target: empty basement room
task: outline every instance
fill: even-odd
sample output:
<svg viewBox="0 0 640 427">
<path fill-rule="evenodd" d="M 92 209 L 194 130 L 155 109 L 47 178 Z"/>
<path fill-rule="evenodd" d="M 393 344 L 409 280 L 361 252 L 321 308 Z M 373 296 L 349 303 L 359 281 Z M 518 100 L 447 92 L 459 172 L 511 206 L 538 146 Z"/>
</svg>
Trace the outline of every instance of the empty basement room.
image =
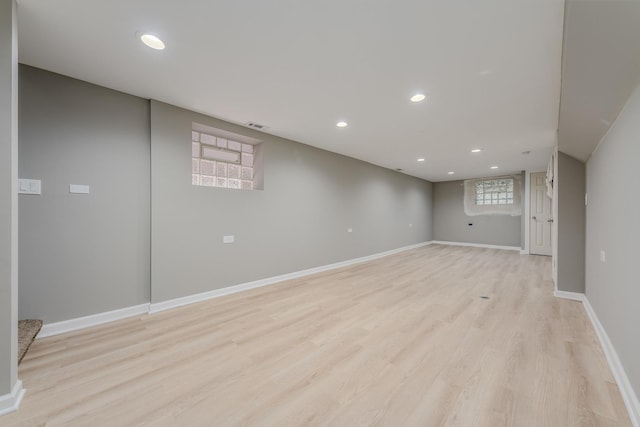
<svg viewBox="0 0 640 427">
<path fill-rule="evenodd" d="M 640 236 L 637 161 L 640 157 L 640 0 L 556 0 L 248 1 L 0 0 L 0 426 L 631 426 L 640 427 L 640 290 L 637 267 Z"/>
</svg>

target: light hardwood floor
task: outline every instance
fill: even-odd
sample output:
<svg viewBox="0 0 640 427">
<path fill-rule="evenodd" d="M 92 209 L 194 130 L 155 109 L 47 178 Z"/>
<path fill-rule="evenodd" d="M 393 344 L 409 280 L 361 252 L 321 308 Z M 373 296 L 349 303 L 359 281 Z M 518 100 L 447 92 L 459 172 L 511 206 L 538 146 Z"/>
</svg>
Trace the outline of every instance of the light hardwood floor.
<svg viewBox="0 0 640 427">
<path fill-rule="evenodd" d="M 553 298 L 549 258 L 488 249 L 432 245 L 346 268 L 323 273 L 148 316 L 137 317 L 73 333 L 37 340 L 20 366 L 19 375 L 28 391 L 18 412 L 0 418 L 0 426 L 138 426 L 390 426 L 629 426 L 630 422 L 621 397 L 581 303 Z"/>
</svg>

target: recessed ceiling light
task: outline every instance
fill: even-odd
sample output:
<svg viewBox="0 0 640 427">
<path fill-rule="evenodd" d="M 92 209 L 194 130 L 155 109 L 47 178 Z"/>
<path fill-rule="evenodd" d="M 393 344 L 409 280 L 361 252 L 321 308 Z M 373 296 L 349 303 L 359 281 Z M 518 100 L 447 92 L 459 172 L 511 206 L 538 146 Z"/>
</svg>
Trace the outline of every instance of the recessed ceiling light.
<svg viewBox="0 0 640 427">
<path fill-rule="evenodd" d="M 410 98 L 411 102 L 413 102 L 415 103 L 423 101 L 425 99 L 425 95 L 420 93 L 414 95 Z"/>
<path fill-rule="evenodd" d="M 474 149 L 472 149 L 471 152 L 474 153 L 478 153 L 482 151 L 482 149 L 478 148 Z"/>
<path fill-rule="evenodd" d="M 454 173 L 454 171 L 450 171 L 446 173 L 448 173 L 448 175 L 453 175 Z"/>
<path fill-rule="evenodd" d="M 150 34 L 144 34 L 140 36 L 141 41 L 146 45 L 151 48 L 157 50 L 161 50 L 165 49 L 165 45 L 157 36 Z"/>
<path fill-rule="evenodd" d="M 336 123 L 336 126 L 342 128 L 347 127 L 348 125 L 348 123 L 344 121 L 340 121 Z"/>
<path fill-rule="evenodd" d="M 498 166 L 494 165 L 494 166 L 489 167 L 492 169 L 498 169 Z"/>
<path fill-rule="evenodd" d="M 417 161 L 420 162 L 424 162 L 425 160 L 425 158 L 418 158 Z"/>
</svg>

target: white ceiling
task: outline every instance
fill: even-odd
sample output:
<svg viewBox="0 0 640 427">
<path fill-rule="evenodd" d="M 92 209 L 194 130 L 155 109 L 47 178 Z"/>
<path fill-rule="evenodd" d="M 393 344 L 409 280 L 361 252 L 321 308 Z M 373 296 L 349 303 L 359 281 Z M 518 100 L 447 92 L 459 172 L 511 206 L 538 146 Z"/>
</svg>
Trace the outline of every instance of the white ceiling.
<svg viewBox="0 0 640 427">
<path fill-rule="evenodd" d="M 582 161 L 586 161 L 617 116 L 633 90 L 640 81 L 640 1 L 602 0 L 569 0 L 567 3 L 564 45 L 562 92 L 559 124 L 558 143 L 560 150 Z"/>
<path fill-rule="evenodd" d="M 327 0 L 311 2 L 296 0 L 247 1 L 237 0 L 136 0 L 83 1 L 71 0 L 18 0 L 20 62 L 143 97 L 152 98 L 237 123 L 252 121 L 269 126 L 267 132 L 392 169 L 402 168 L 405 173 L 433 181 L 494 175 L 525 170 L 544 170 L 554 144 L 558 122 L 564 3 L 559 0 Z M 168 48 L 156 52 L 139 43 L 136 32 L 152 32 L 161 37 Z M 419 105 L 409 102 L 410 95 L 423 90 L 429 98 Z M 341 130 L 334 125 L 341 118 L 351 125 Z M 469 154 L 475 146 L 484 149 L 481 154 Z M 417 157 L 426 157 L 423 163 L 416 162 Z"/>
</svg>

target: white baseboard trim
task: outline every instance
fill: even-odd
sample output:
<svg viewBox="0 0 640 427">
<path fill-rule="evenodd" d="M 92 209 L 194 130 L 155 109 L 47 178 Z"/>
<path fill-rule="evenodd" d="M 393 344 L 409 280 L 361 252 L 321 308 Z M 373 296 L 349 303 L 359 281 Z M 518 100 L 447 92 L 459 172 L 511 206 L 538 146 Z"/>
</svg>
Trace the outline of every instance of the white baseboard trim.
<svg viewBox="0 0 640 427">
<path fill-rule="evenodd" d="M 456 246 L 464 246 L 484 248 L 495 249 L 508 250 L 517 251 L 521 251 L 521 247 L 509 246 L 505 246 L 485 244 L 471 243 L 458 242 L 442 241 L 434 241 L 429 242 L 432 244 L 438 244 Z"/>
<path fill-rule="evenodd" d="M 50 336 L 73 331 L 114 321 L 142 314 L 149 313 L 149 303 L 145 303 L 140 305 L 119 309 L 82 317 L 54 323 L 44 324 L 37 337 L 42 338 Z"/>
<path fill-rule="evenodd" d="M 586 312 L 592 323 L 613 375 L 620 391 L 634 427 L 640 427 L 640 402 L 630 383 L 629 379 L 617 354 L 617 353 L 606 332 L 589 302 L 586 296 L 583 299 L 583 304 Z"/>
<path fill-rule="evenodd" d="M 530 253 L 530 251 L 526 249 L 520 249 L 520 254 L 523 255 L 529 255 Z"/>
<path fill-rule="evenodd" d="M 409 250 L 429 245 L 432 241 L 428 241 L 362 257 L 318 267 L 259 280 L 183 297 L 157 303 L 146 303 L 138 305 L 59 322 L 44 324 L 37 337 L 38 339 L 86 328 L 138 315 L 143 314 L 155 313 L 177 307 L 243 291 L 273 284 L 283 281 L 372 260 Z"/>
<path fill-rule="evenodd" d="M 585 296 L 583 293 L 579 293 L 563 291 L 555 290 L 554 292 L 554 296 L 559 298 L 577 301 L 583 302 L 585 298 Z"/>
<path fill-rule="evenodd" d="M 313 268 L 285 274 L 227 287 L 206 292 L 150 304 L 149 313 L 154 313 L 182 306 L 244 291 L 270 285 L 284 281 L 293 279 L 317 273 L 344 267 L 363 262 L 369 261 L 419 247 L 430 245 L 433 242 L 429 241 L 366 256 Z"/>
<path fill-rule="evenodd" d="M 0 416 L 16 411 L 17 411 L 24 396 L 26 390 L 22 386 L 22 382 L 19 380 L 17 380 L 12 389 L 11 393 L 0 396 Z"/>
</svg>

